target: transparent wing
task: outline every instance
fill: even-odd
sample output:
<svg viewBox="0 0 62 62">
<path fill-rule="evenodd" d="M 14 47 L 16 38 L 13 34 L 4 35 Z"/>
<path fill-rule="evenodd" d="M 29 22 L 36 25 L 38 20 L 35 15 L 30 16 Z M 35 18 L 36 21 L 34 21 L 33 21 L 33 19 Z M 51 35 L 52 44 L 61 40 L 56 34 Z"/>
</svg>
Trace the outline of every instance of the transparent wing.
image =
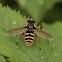
<svg viewBox="0 0 62 62">
<path fill-rule="evenodd" d="M 7 33 L 6 34 L 11 36 L 16 35 L 22 34 L 25 30 L 25 28 L 23 27 L 21 28 L 14 29 L 7 31 Z"/>
<path fill-rule="evenodd" d="M 45 39 L 49 40 L 53 40 L 52 36 L 49 34 L 41 30 L 36 28 L 35 31 L 37 35 Z"/>
</svg>

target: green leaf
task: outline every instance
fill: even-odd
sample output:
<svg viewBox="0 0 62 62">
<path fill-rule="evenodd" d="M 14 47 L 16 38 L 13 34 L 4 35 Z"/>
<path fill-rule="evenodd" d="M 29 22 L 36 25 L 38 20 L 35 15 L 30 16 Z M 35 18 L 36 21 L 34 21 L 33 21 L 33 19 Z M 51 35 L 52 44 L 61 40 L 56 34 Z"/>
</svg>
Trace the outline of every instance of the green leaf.
<svg viewBox="0 0 62 62">
<path fill-rule="evenodd" d="M 2 55 L 0 55 L 0 62 L 6 62 L 6 61 Z"/>
<path fill-rule="evenodd" d="M 47 10 L 52 8 L 52 7 L 56 2 L 60 2 L 62 0 L 17 0 L 18 2 L 22 7 L 23 9 L 23 6 L 32 17 L 36 22 L 37 23 L 39 23 L 40 19 L 42 19 L 44 16 Z"/>
<path fill-rule="evenodd" d="M 19 10 L 18 12 L 12 10 L 8 7 L 4 7 L 4 9 L 0 4 L 0 26 L 4 27 L 6 30 L 14 29 L 15 28 L 19 28 L 25 26 L 25 24 L 26 24 L 28 19 L 25 19 L 27 18 L 22 16 L 24 15 L 20 15 L 20 14 Z M 6 22 L 6 23 L 5 24 L 5 22 Z M 21 25 L 21 23 L 22 23 L 22 24 Z"/>
<path fill-rule="evenodd" d="M 40 50 L 37 45 L 37 41 L 36 36 L 34 42 L 33 43 L 30 47 L 25 44 L 24 36 L 21 37 L 22 39 L 22 41 L 17 45 L 16 46 L 16 42 L 20 41 L 19 37 L 20 39 L 20 35 L 14 36 L 10 36 L 6 35 L 6 31 L 4 31 L 7 30 L 8 30 L 21 27 L 25 26 L 25 22 L 26 23 L 28 19 L 27 19 L 24 17 L 19 14 L 21 13 L 12 10 L 8 7 L 2 7 L 0 4 L 0 27 L 1 25 L 0 30 L 0 54 L 6 55 L 9 59 L 9 61 L 14 62 L 28 62 L 26 61 L 31 62 L 52 62 L 54 61 L 59 62 L 57 61 L 61 60 L 62 60 L 61 57 L 62 59 L 62 56 L 60 56 L 62 54 L 61 50 L 62 52 L 61 46 L 62 36 L 61 32 L 62 34 L 62 23 L 58 22 L 54 24 L 50 25 L 46 24 L 44 24 L 44 28 L 46 32 L 47 30 L 49 34 L 50 33 L 53 37 L 54 40 L 53 41 L 49 41 L 45 39 L 43 39 L 39 37 L 38 36 L 39 40 L 39 44 L 42 50 L 40 52 Z M 58 57 L 58 58 L 60 60 L 56 60 L 58 59 L 56 58 L 54 57 Z M 2 27 L 5 29 L 5 30 L 3 30 Z M 57 55 L 58 53 L 60 55 L 58 56 Z M 15 20 L 16 22 L 17 23 L 14 22 Z"/>
<path fill-rule="evenodd" d="M 54 59 L 55 57 L 54 62 L 59 62 L 60 61 L 61 62 L 62 60 L 62 23 L 61 22 L 57 22 L 52 25 L 47 25 L 49 24 L 44 25 L 44 29 L 52 34 L 53 38 L 53 41 L 51 41 L 53 45 L 55 51 L 54 56 L 55 56 Z"/>
<path fill-rule="evenodd" d="M 14 38 L 10 36 L 5 35 L 5 32 L 3 30 L 1 30 L 1 28 L 0 28 L 0 32 L 1 34 L 0 34 L 0 53 L 5 55 L 10 58 L 9 59 L 11 62 L 14 62 L 14 61 L 17 62 L 17 61 L 20 62 L 21 61 L 21 62 L 26 62 L 26 61 L 32 62 L 33 61 L 33 62 L 41 62 L 42 61 L 42 62 L 50 62 L 53 61 L 53 59 L 54 57 L 52 57 L 54 53 L 54 51 L 51 45 L 50 45 L 50 42 L 40 38 L 39 38 L 39 44 L 40 44 L 40 46 L 42 48 L 42 51 L 40 51 L 40 49 L 37 47 L 37 40 L 35 39 L 33 45 L 31 47 L 26 46 L 25 42 L 24 42 L 24 39 L 22 38 L 21 44 L 18 44 L 18 46 L 15 44 L 16 43 L 16 41 L 19 41 L 19 38 L 18 38 L 19 36 L 16 36 Z M 47 59 L 47 58 L 49 58 Z M 22 41 L 23 41 L 23 42 Z M 22 44 L 22 45 L 21 45 Z"/>
<path fill-rule="evenodd" d="M 6 31 L 4 31 L 7 30 L 8 30 L 16 28 L 23 27 L 25 24 L 27 19 L 20 15 L 18 11 L 18 13 L 12 10 L 8 7 L 2 7 L 0 4 L 0 10 L 1 8 L 0 13 L 0 27 L 1 25 L 0 30 L 0 53 L 7 56 L 11 62 L 28 62 L 26 61 L 31 62 L 52 62 L 54 58 L 53 55 L 54 57 L 54 50 L 50 42 L 44 39 L 41 39 L 39 36 L 39 44 L 42 49 L 42 50 L 41 52 L 37 45 L 37 40 L 35 37 L 34 44 L 33 42 L 32 46 L 28 47 L 25 43 L 24 36 L 22 36 L 22 41 L 17 45 L 16 46 L 16 42 L 20 41 L 19 37 L 20 39 L 20 35 L 14 36 L 10 36 L 6 35 Z M 14 21 L 16 21 L 16 24 L 13 24 Z M 1 29 L 3 28 L 2 27 L 5 29 L 5 30 Z"/>
</svg>

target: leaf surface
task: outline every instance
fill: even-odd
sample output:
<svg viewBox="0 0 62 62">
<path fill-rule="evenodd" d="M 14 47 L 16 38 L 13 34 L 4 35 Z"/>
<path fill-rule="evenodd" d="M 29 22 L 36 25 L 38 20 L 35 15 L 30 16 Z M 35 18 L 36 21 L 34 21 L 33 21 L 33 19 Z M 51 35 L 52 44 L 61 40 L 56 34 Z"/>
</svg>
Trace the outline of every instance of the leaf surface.
<svg viewBox="0 0 62 62">
<path fill-rule="evenodd" d="M 24 17 L 19 14 L 21 13 L 12 10 L 8 7 L 2 7 L 0 4 L 0 54 L 6 55 L 9 59 L 11 62 L 28 62 L 26 61 L 31 62 L 53 62 L 54 60 L 54 58 L 56 62 L 57 61 L 57 57 L 56 60 L 55 57 L 56 57 L 55 54 L 58 53 L 60 55 L 61 55 L 61 50 L 62 52 L 61 45 L 62 37 L 61 39 L 62 33 L 61 35 L 62 29 L 61 30 L 62 26 L 62 23 L 58 22 L 54 24 L 51 25 L 45 24 L 44 25 L 45 32 L 47 29 L 48 33 L 50 33 L 52 35 L 54 40 L 52 41 L 51 42 L 45 39 L 43 39 L 39 37 L 38 36 L 39 40 L 39 44 L 42 50 L 40 52 L 40 50 L 37 45 L 37 40 L 35 36 L 35 39 L 32 45 L 29 47 L 25 44 L 24 36 L 21 37 L 22 39 L 22 41 L 18 44 L 16 46 L 16 42 L 20 41 L 20 36 L 21 35 L 14 36 L 10 36 L 6 35 L 6 31 L 9 30 L 22 27 L 26 25 L 24 24 L 28 22 L 26 21 L 29 20 Z M 61 58 L 62 56 L 59 56 L 58 55 L 59 59 L 58 61 L 62 59 Z M 57 52 L 58 48 L 60 50 Z M 59 43 L 58 41 L 59 38 Z M 53 46 L 56 45 L 55 47 Z M 2 28 L 3 26 L 3 30 Z"/>
</svg>

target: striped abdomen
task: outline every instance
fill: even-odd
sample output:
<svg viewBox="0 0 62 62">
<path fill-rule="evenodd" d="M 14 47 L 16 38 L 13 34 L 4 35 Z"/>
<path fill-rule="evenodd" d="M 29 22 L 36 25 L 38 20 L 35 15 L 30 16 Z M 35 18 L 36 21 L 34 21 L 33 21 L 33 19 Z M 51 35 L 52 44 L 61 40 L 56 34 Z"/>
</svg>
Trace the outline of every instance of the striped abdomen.
<svg viewBox="0 0 62 62">
<path fill-rule="evenodd" d="M 25 34 L 25 41 L 28 46 L 29 46 L 33 43 L 34 37 L 34 32 L 32 31 L 27 31 Z"/>
</svg>

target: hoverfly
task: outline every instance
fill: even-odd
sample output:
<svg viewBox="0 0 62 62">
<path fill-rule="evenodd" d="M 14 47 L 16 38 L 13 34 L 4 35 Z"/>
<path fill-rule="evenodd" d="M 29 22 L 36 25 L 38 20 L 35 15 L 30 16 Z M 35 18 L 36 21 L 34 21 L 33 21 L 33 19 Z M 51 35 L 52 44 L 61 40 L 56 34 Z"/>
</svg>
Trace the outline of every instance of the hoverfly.
<svg viewBox="0 0 62 62">
<path fill-rule="evenodd" d="M 38 43 L 38 36 L 42 37 L 43 38 L 48 40 L 52 40 L 53 39 L 51 35 L 43 31 L 41 29 L 35 28 L 35 21 L 33 19 L 28 20 L 27 23 L 25 27 L 21 27 L 22 28 L 12 29 L 12 30 L 7 31 L 7 34 L 12 36 L 12 35 L 19 35 L 19 34 L 22 34 L 20 35 L 20 39 L 21 39 L 21 35 L 24 35 L 25 38 L 25 43 L 27 44 L 27 46 L 29 46 L 32 45 L 35 36 L 37 37 L 37 46 L 41 49 Z M 20 41 L 17 44 L 19 43 Z M 35 33 L 37 33 L 35 34 Z M 36 34 L 38 34 L 36 35 Z M 37 35 L 39 35 L 37 36 Z"/>
</svg>

